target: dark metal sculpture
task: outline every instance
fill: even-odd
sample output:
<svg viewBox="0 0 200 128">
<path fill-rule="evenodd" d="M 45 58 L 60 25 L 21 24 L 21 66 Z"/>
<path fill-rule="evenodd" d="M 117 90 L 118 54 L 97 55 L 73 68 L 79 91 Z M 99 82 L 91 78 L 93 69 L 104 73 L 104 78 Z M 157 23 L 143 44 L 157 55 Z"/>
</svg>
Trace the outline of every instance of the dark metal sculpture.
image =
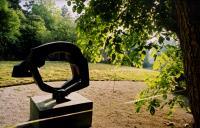
<svg viewBox="0 0 200 128">
<path fill-rule="evenodd" d="M 31 52 L 26 60 L 19 64 L 14 66 L 12 74 L 12 77 L 29 77 L 33 76 L 34 80 L 41 90 L 53 94 L 53 99 L 56 99 L 56 102 L 62 102 L 65 100 L 65 96 L 66 96 L 72 92 L 76 91 L 88 86 L 89 84 L 89 80 L 88 63 L 87 61 L 82 54 L 79 48 L 75 45 L 74 44 L 61 41 L 57 41 L 59 42 L 46 43 L 48 44 L 41 45 L 32 49 L 31 48 Z M 48 55 L 56 52 L 65 52 L 67 55 L 67 60 L 70 64 L 70 65 L 72 72 L 72 79 L 66 82 L 59 88 L 55 88 L 50 86 L 43 82 L 42 78 L 38 70 L 38 68 L 43 66 L 45 64 L 45 60 Z"/>
</svg>

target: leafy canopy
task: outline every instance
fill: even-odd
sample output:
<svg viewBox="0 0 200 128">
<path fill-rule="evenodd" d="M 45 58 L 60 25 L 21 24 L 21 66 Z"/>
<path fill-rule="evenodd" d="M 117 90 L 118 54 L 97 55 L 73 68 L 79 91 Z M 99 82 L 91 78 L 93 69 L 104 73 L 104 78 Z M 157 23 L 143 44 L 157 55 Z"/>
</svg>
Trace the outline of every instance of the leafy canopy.
<svg viewBox="0 0 200 128">
<path fill-rule="evenodd" d="M 80 0 L 68 0 L 69 5 L 73 6 L 73 10 L 81 14 L 81 15 L 77 21 L 78 27 L 78 36 L 79 38 L 78 43 L 83 49 L 83 51 L 88 57 L 92 61 L 99 61 L 103 59 L 102 54 L 107 54 L 105 55 L 109 57 L 108 60 L 114 63 L 127 64 L 135 66 L 141 65 L 146 54 L 146 49 L 150 49 L 153 47 L 158 49 L 157 44 L 153 43 L 147 43 L 146 41 L 155 37 L 160 38 L 159 42 L 163 44 L 164 38 L 169 39 L 169 35 L 176 31 L 176 23 L 173 17 L 173 11 L 174 7 L 170 0 L 163 1 L 151 0 L 92 0 L 88 1 Z M 161 34 L 163 31 L 165 35 Z"/>
<path fill-rule="evenodd" d="M 154 97 L 157 95 L 162 95 L 165 102 L 164 105 L 169 104 L 171 109 L 177 103 L 182 106 L 184 106 L 184 96 L 177 95 L 175 94 L 173 99 L 167 100 L 168 95 L 166 94 L 176 92 L 176 86 L 184 92 L 185 90 L 185 83 L 181 84 L 175 80 L 181 76 L 183 72 L 183 68 L 181 54 L 179 47 L 179 45 L 175 46 L 166 46 L 165 41 L 173 39 L 177 41 L 176 33 L 178 35 L 177 25 L 175 17 L 174 5 L 171 0 L 92 0 L 88 1 L 82 0 L 68 0 L 68 5 L 73 5 L 73 10 L 81 14 L 81 15 L 77 21 L 78 25 L 78 43 L 83 49 L 83 51 L 91 61 L 100 61 L 103 59 L 102 55 L 106 56 L 110 62 L 120 64 L 126 64 L 136 66 L 141 66 L 148 50 L 153 49 L 153 56 L 156 61 L 153 68 L 160 71 L 160 75 L 147 81 L 149 88 L 141 93 L 140 96 L 141 100 L 136 103 L 137 107 L 137 111 L 139 111 L 141 106 L 148 102 L 148 109 L 152 115 L 154 114 L 157 107 L 161 107 L 161 99 Z M 165 46 L 166 50 L 158 57 L 159 53 Z"/>
</svg>

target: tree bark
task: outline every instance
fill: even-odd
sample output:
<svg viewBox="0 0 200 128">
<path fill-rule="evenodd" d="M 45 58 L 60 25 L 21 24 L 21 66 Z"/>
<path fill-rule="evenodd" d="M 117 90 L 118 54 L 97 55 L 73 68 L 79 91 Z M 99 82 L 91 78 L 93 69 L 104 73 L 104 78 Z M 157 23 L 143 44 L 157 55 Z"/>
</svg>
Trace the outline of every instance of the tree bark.
<svg viewBox="0 0 200 128">
<path fill-rule="evenodd" d="M 190 102 L 191 112 L 192 112 L 194 121 L 193 128 L 200 128 L 200 11 L 199 13 L 200 5 L 200 1 L 196 0 L 174 0 L 175 2 L 176 11 L 177 15 L 177 22 L 179 30 L 177 34 L 179 38 L 181 47 L 183 53 L 184 69 L 186 77 L 186 82 L 187 86 L 188 96 Z"/>
</svg>

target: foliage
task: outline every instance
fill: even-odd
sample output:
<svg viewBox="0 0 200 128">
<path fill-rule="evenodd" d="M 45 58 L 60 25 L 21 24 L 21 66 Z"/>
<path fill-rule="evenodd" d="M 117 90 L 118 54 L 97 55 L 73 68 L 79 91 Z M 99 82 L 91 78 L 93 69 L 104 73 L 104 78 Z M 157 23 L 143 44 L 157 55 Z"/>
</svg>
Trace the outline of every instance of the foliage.
<svg viewBox="0 0 200 128">
<path fill-rule="evenodd" d="M 188 103 L 186 95 L 186 86 L 185 81 L 183 78 L 183 73 L 184 75 L 183 68 L 182 59 L 182 55 L 178 46 L 172 46 L 170 45 L 166 46 L 167 49 L 157 57 L 152 69 L 160 71 L 160 73 L 158 76 L 147 79 L 146 82 L 148 86 L 148 88 L 141 92 L 139 97 L 138 102 L 135 103 L 137 107 L 137 111 L 139 111 L 143 104 L 148 104 L 148 109 L 153 116 L 154 112 L 155 114 L 156 108 L 162 108 L 166 105 L 168 105 L 170 109 L 170 110 L 169 114 L 173 114 L 171 113 L 175 105 L 178 104 L 182 107 L 185 107 L 187 111 L 188 109 Z M 171 94 L 173 95 L 168 95 Z"/>
<path fill-rule="evenodd" d="M 71 42 L 75 42 L 76 40 L 76 29 L 75 31 L 76 26 L 71 18 L 68 16 L 67 15 L 63 16 L 62 15 L 61 9 L 56 8 L 54 4 L 53 5 L 53 1 L 48 1 L 42 0 L 33 4 L 31 14 L 33 14 L 39 16 L 44 20 L 45 24 L 45 25 L 50 32 L 51 32 L 51 36 L 50 37 L 52 38 L 51 41 L 62 40 L 63 40 Z"/>
<path fill-rule="evenodd" d="M 49 1 L 50 0 L 44 0 L 32 1 L 26 2 L 25 6 L 27 10 L 23 10 L 19 5 L 20 0 L 0 0 L 0 60 L 9 59 L 24 59 L 29 53 L 31 48 L 39 45 L 45 43 L 60 40 L 71 42 L 76 42 L 76 25 L 72 19 L 68 15 L 62 16 L 61 9 L 55 7 L 55 4 L 53 0 Z M 65 9 L 65 13 L 67 13 L 66 11 Z"/>
<path fill-rule="evenodd" d="M 29 15 L 25 17 L 22 13 L 21 17 L 21 21 L 20 30 L 21 36 L 19 37 L 19 41 L 15 44 L 16 50 L 14 50 L 15 52 L 16 57 L 22 59 L 26 57 L 29 53 L 31 48 L 40 45 L 49 41 L 51 36 L 50 35 L 50 30 L 49 32 L 45 26 L 44 20 L 40 17 L 36 15 Z"/>
<path fill-rule="evenodd" d="M 20 34 L 19 32 L 20 22 L 19 18 L 17 14 L 13 9 L 9 8 L 9 3 L 5 0 L 0 0 L 0 54 L 4 56 L 1 56 L 0 58 L 5 58 L 5 59 L 9 57 L 9 56 L 12 52 L 12 50 L 10 48 L 14 42 L 15 43 L 17 41 L 18 37 Z"/>
<path fill-rule="evenodd" d="M 185 90 L 185 83 L 176 82 L 175 78 L 179 77 L 183 72 L 183 68 L 181 54 L 179 48 L 172 46 L 167 46 L 168 50 L 163 53 L 160 52 L 165 46 L 165 42 L 173 39 L 176 40 L 176 34 L 178 34 L 177 23 L 175 17 L 175 8 L 172 0 L 167 0 L 94 0 L 86 1 L 82 0 L 69 0 L 75 11 L 82 14 L 78 20 L 78 44 L 83 48 L 83 52 L 93 61 L 100 61 L 102 53 L 106 54 L 106 56 L 112 63 L 128 64 L 134 66 L 141 66 L 148 50 L 152 51 L 153 57 L 156 61 L 154 65 L 154 69 L 159 69 L 160 75 L 153 79 L 148 79 L 149 88 L 141 93 L 140 98 L 146 99 L 136 103 L 138 107 L 137 111 L 139 111 L 140 107 L 145 104 L 147 99 L 149 105 L 148 109 L 152 115 L 154 114 L 157 107 L 160 107 L 161 100 L 153 97 L 162 95 L 165 100 L 168 96 L 167 93 L 171 93 L 176 90 L 175 84 L 177 86 L 181 85 L 181 88 Z M 178 95 L 166 102 L 172 109 L 176 102 L 183 106 L 182 98 L 184 96 Z M 162 56 L 157 57 L 160 53 Z"/>
<path fill-rule="evenodd" d="M 164 38 L 171 34 L 172 32 L 176 31 L 176 24 L 174 20 L 170 17 L 173 13 L 173 7 L 170 1 L 162 1 L 152 0 L 154 1 L 146 0 L 95 0 L 86 1 L 80 0 L 68 0 L 68 4 L 73 6 L 73 10 L 77 12 L 82 14 L 77 21 L 78 27 L 78 44 L 83 48 L 83 52 L 93 61 L 98 61 L 102 60 L 102 53 L 106 55 L 109 60 L 113 63 L 122 64 L 127 64 L 135 66 L 141 66 L 146 54 L 146 49 L 158 48 L 156 44 L 150 44 L 146 43 L 147 40 L 159 35 L 161 31 L 162 32 L 170 29 L 172 31 L 167 31 L 166 35 L 163 35 Z M 164 40 L 160 40 L 161 44 Z"/>
</svg>

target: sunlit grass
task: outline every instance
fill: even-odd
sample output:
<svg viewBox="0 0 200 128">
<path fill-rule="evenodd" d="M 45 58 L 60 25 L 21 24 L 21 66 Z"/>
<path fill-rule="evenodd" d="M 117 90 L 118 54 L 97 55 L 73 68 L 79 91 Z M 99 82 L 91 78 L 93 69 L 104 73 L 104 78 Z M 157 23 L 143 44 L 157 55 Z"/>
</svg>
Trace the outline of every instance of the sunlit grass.
<svg viewBox="0 0 200 128">
<path fill-rule="evenodd" d="M 90 62 L 89 66 L 90 80 L 114 80 L 118 81 L 122 80 L 135 81 L 143 81 L 150 76 L 154 75 L 158 75 L 158 72 L 149 70 L 133 68 L 133 67 L 122 66 L 118 66 L 106 64 L 91 64 Z M 69 63 L 57 61 L 53 61 L 49 62 L 47 61 L 45 65 L 39 69 L 44 81 L 58 81 L 67 80 L 71 78 L 71 70 L 69 64 Z M 15 78 L 11 77 L 12 70 L 14 65 L 21 62 L 17 61 L 0 61 L 0 87 L 7 86 L 18 85 L 22 84 L 33 83 L 33 79 L 31 78 Z"/>
</svg>

